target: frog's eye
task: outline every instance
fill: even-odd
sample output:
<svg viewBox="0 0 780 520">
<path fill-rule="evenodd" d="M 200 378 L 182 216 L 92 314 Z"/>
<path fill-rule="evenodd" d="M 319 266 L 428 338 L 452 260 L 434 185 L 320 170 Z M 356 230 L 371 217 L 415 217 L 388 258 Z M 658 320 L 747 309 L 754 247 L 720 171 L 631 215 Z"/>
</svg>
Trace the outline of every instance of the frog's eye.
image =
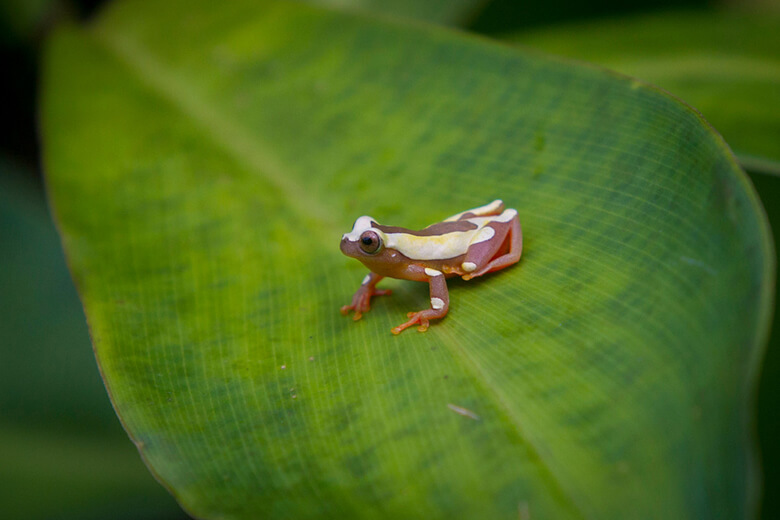
<svg viewBox="0 0 780 520">
<path fill-rule="evenodd" d="M 367 254 L 375 254 L 379 252 L 382 246 L 382 242 L 378 234 L 374 231 L 369 230 L 362 233 L 359 240 L 360 249 Z"/>
</svg>

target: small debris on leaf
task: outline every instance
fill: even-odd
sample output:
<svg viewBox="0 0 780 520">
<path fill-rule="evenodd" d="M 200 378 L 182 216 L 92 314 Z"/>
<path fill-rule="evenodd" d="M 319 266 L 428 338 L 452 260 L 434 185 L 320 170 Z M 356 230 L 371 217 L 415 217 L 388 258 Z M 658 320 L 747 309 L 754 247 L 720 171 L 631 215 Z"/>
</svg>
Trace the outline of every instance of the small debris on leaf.
<svg viewBox="0 0 780 520">
<path fill-rule="evenodd" d="M 474 420 L 480 420 L 480 418 L 477 414 L 472 411 L 462 407 L 450 403 L 446 406 L 450 409 L 456 413 L 470 418 Z"/>
</svg>

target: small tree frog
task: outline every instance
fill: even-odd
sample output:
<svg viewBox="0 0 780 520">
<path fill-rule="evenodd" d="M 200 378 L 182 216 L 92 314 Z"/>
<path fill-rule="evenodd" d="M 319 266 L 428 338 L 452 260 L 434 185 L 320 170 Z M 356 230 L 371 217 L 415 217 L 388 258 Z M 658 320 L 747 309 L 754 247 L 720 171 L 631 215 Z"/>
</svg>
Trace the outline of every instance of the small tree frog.
<svg viewBox="0 0 780 520">
<path fill-rule="evenodd" d="M 371 271 L 363 280 L 350 305 L 343 306 L 340 311 L 345 315 L 354 310 L 354 320 L 360 319 L 370 308 L 370 298 L 374 296 L 390 294 L 390 290 L 376 289 L 377 283 L 385 277 L 428 282 L 430 287 L 430 309 L 408 313 L 408 321 L 392 329 L 394 335 L 413 325 L 419 324 L 418 331 L 427 331 L 429 320 L 443 318 L 450 309 L 446 277 L 460 276 L 467 280 L 507 267 L 518 262 L 522 252 L 522 233 L 517 211 L 513 209 L 505 209 L 502 200 L 496 200 L 486 205 L 459 213 L 419 231 L 379 224 L 376 220 L 368 216 L 362 216 L 356 220 L 351 231 L 343 235 L 339 246 L 345 255 L 358 259 Z"/>
</svg>

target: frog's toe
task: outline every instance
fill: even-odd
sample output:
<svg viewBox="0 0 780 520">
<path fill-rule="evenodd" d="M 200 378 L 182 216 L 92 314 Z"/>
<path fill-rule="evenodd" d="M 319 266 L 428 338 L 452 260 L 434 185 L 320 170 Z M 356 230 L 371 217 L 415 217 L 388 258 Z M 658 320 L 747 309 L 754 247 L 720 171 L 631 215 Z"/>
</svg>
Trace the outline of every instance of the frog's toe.
<svg viewBox="0 0 780 520">
<path fill-rule="evenodd" d="M 391 331 L 394 335 L 398 335 L 404 330 L 410 326 L 409 322 L 402 324 L 391 329 Z"/>
<path fill-rule="evenodd" d="M 427 329 L 427 324 L 427 320 L 422 320 L 421 319 L 420 312 L 409 312 L 407 315 L 410 319 L 406 322 L 390 330 L 392 333 L 397 335 L 398 334 L 407 328 L 415 324 L 420 323 L 423 327 L 423 321 L 426 321 L 425 325 Z"/>
</svg>

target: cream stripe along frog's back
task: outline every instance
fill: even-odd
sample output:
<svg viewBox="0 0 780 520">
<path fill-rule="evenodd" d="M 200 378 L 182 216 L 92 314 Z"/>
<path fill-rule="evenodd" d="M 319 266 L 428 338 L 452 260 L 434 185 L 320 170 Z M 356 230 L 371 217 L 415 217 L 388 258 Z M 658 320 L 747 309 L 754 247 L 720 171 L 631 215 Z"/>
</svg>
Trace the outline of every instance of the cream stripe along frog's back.
<svg viewBox="0 0 780 520">
<path fill-rule="evenodd" d="M 423 235 L 412 232 L 386 232 L 391 228 L 374 223 L 373 227 L 383 232 L 386 247 L 395 249 L 408 258 L 415 260 L 440 260 L 453 258 L 466 253 L 469 246 L 492 239 L 495 235 L 495 230 L 486 224 L 493 222 L 507 223 L 517 215 L 516 209 L 507 209 L 497 216 L 493 217 L 473 217 L 458 221 L 473 224 L 472 229 L 461 231 L 453 231 L 428 235 Z M 434 228 L 445 223 L 431 225 L 430 228 Z"/>
</svg>

